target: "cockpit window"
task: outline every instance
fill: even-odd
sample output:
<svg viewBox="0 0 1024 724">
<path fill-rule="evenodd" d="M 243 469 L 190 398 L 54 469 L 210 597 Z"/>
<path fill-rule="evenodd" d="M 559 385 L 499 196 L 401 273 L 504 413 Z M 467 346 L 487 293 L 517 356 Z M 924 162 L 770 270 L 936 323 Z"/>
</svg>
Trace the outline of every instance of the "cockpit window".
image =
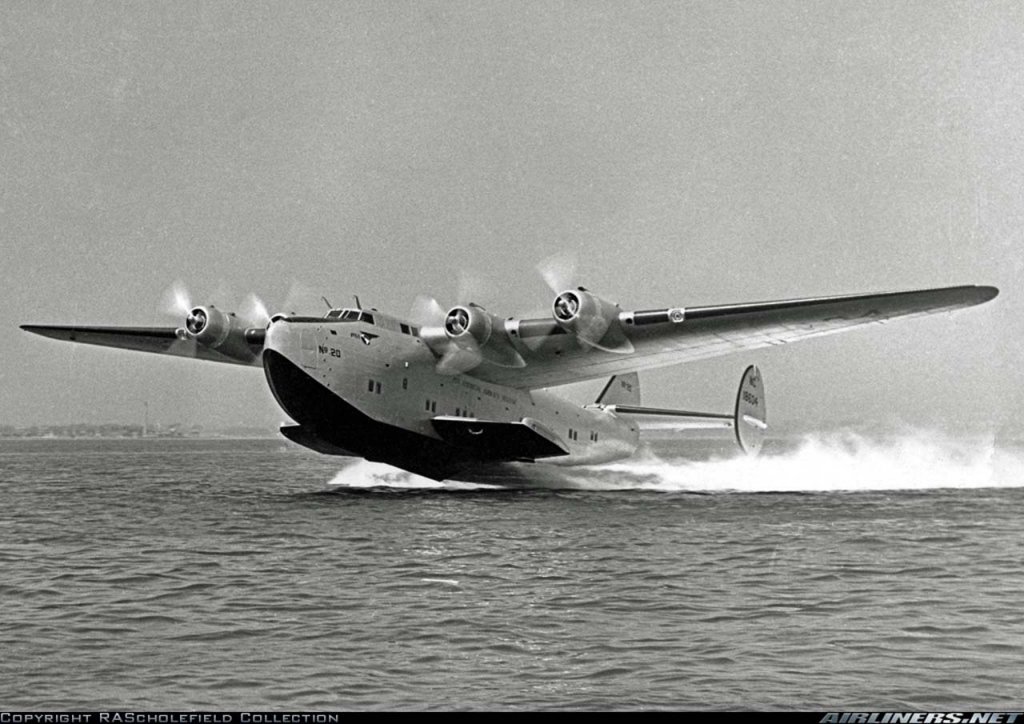
<svg viewBox="0 0 1024 724">
<path fill-rule="evenodd" d="M 373 324 L 373 317 L 360 310 L 346 309 L 332 309 L 326 314 L 325 319 L 337 321 L 353 322 L 358 321 L 366 321 Z"/>
<path fill-rule="evenodd" d="M 375 321 L 373 315 L 361 310 L 347 309 L 332 309 L 326 314 L 325 319 L 328 320 L 346 322 L 363 322 L 374 325 Z"/>
</svg>

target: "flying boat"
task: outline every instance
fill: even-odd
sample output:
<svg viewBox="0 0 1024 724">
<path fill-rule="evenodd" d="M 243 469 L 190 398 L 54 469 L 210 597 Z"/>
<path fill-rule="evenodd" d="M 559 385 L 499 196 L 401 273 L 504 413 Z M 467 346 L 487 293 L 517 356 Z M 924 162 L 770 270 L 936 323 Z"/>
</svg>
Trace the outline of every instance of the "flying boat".
<svg viewBox="0 0 1024 724">
<path fill-rule="evenodd" d="M 995 287 L 970 285 L 916 290 L 697 306 L 625 309 L 585 287 L 555 282 L 549 314 L 531 317 L 501 317 L 473 302 L 444 308 L 432 298 L 421 296 L 405 316 L 356 306 L 330 309 L 324 314 L 239 314 L 208 304 L 188 307 L 180 325 L 159 327 L 21 325 L 25 331 L 58 340 L 261 368 L 273 397 L 292 422 L 279 428 L 283 437 L 320 453 L 378 461 L 437 480 L 472 475 L 472 471 L 512 464 L 591 465 L 629 458 L 638 450 L 641 428 L 654 424 L 684 429 L 715 428 L 730 431 L 744 452 L 757 454 L 768 428 L 764 378 L 756 365 L 743 370 L 732 410 L 715 413 L 644 405 L 638 372 L 781 345 L 906 318 L 953 311 L 987 302 L 999 294 Z M 591 404 L 578 405 L 551 391 L 564 384 L 605 379 L 601 392 Z"/>
</svg>

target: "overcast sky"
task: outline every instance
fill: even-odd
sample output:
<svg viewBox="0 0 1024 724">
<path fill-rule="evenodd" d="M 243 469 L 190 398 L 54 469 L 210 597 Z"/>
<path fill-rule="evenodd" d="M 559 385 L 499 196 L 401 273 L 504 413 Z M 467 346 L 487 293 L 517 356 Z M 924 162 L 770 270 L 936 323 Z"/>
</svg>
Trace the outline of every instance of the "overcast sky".
<svg viewBox="0 0 1024 724">
<path fill-rule="evenodd" d="M 579 282 L 630 309 L 978 283 L 999 285 L 1001 297 L 984 307 L 642 374 L 646 404 L 728 410 L 744 364 L 756 361 L 765 373 L 775 429 L 795 432 L 838 418 L 870 424 L 895 418 L 922 425 L 1011 424 L 1024 399 L 1019 380 L 1024 310 L 1019 293 L 1024 267 L 1024 12 L 1019 2 L 645 2 L 373 2 L 43 3 L 32 0 L 0 3 L 0 264 L 0 424 L 140 421 L 145 400 L 155 421 L 271 425 L 282 419 L 259 371 L 53 342 L 17 330 L 18 323 L 176 324 L 160 310 L 165 289 L 183 278 L 199 301 L 232 306 L 253 290 L 275 308 L 289 295 L 313 313 L 321 294 L 341 305 L 357 292 L 366 305 L 405 313 L 418 292 L 455 302 L 460 269 L 472 272 L 478 300 L 502 316 L 543 310 L 550 301 L 533 265 L 558 249 L 580 255 Z"/>
</svg>

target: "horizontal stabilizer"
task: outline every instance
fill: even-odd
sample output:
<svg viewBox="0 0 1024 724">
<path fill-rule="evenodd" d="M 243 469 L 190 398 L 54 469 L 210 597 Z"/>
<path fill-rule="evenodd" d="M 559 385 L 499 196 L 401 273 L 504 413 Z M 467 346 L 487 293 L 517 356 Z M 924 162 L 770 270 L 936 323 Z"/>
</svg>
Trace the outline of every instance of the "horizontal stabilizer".
<svg viewBox="0 0 1024 724">
<path fill-rule="evenodd" d="M 449 443 L 472 451 L 485 460 L 530 460 L 567 455 L 569 451 L 552 432 L 530 417 L 514 422 L 487 421 L 451 416 L 439 416 L 432 419 L 433 426 L 442 439 Z"/>
<path fill-rule="evenodd" d="M 765 395 L 761 373 L 756 366 L 752 365 L 744 371 L 737 394 L 733 415 L 624 405 L 605 405 L 604 409 L 612 413 L 656 420 L 661 417 L 667 423 L 644 427 L 666 427 L 672 429 L 731 429 L 735 431 L 736 439 L 741 448 L 749 454 L 756 455 L 760 450 L 767 427 Z"/>
<path fill-rule="evenodd" d="M 609 405 L 604 408 L 612 413 L 649 418 L 672 418 L 669 427 L 681 429 L 732 429 L 734 421 L 734 415 L 725 414 L 705 413 L 679 410 L 622 405 Z"/>
</svg>

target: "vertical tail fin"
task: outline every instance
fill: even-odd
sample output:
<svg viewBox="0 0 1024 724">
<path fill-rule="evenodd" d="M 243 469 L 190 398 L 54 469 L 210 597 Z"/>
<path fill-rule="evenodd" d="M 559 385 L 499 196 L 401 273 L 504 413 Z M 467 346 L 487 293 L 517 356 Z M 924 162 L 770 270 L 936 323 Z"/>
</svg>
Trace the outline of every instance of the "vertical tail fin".
<svg viewBox="0 0 1024 724">
<path fill-rule="evenodd" d="M 749 454 L 755 455 L 760 451 L 767 427 L 765 389 L 762 375 L 756 366 L 749 365 L 742 376 L 736 399 L 734 417 L 734 427 L 737 441 L 743 450 Z"/>
<path fill-rule="evenodd" d="M 612 376 L 596 400 L 596 404 L 607 405 L 641 405 L 640 385 L 638 373 L 634 372 L 628 374 Z"/>
</svg>

